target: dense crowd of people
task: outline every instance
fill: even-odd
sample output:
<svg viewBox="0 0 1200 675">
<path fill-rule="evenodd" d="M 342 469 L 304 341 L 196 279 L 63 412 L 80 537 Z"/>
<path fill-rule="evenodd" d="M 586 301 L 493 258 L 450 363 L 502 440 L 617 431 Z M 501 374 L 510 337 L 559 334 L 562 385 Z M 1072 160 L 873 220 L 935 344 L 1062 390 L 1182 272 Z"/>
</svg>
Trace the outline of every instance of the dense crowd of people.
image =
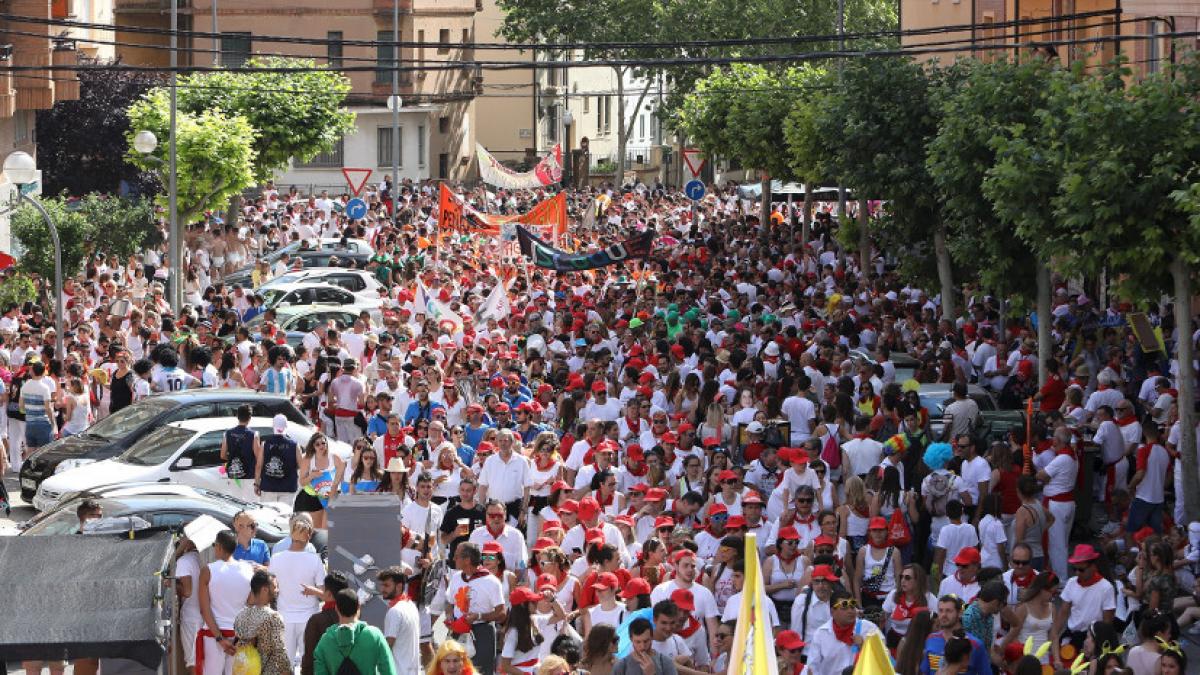
<svg viewBox="0 0 1200 675">
<path fill-rule="evenodd" d="M 97 253 L 65 288 L 65 354 L 54 354 L 53 320 L 35 305 L 5 307 L 0 329 L 7 449 L 0 464 L 14 470 L 36 449 L 157 392 L 197 387 L 242 387 L 291 398 L 319 430 L 301 447 L 281 416 L 269 436 L 251 430 L 248 405 L 230 425 L 221 448 L 231 493 L 292 506 L 291 536 L 271 549 L 257 538 L 250 513 L 216 538 L 208 565 L 186 538 L 178 551 L 179 639 L 191 672 L 228 675 L 248 644 L 264 673 L 486 675 L 722 673 L 729 665 L 748 563 L 761 570 L 781 674 L 839 675 L 852 669 L 865 638 L 879 632 L 900 673 L 1043 673 L 1084 663 L 1087 674 L 1174 675 L 1188 671 L 1183 647 L 1200 615 L 1200 524 L 1184 518 L 1184 488 L 1178 407 L 1176 343 L 1197 337 L 1193 326 L 1175 326 L 1168 305 L 1138 303 L 1163 340 L 1157 350 L 1134 337 L 1128 302 L 1097 302 L 1101 289 L 1057 280 L 1051 317 L 1022 316 L 969 283 L 956 300 L 962 315 L 945 316 L 940 298 L 897 277 L 893 252 L 877 251 L 868 270 L 836 243 L 837 204 L 820 204 L 810 226 L 801 226 L 800 204 L 776 204 L 768 223 L 728 185 L 698 205 L 659 185 L 572 191 L 572 228 L 560 247 L 588 251 L 652 228 L 658 240 L 648 259 L 563 274 L 530 266 L 509 239 L 437 230 L 437 185 L 387 181 L 368 190 L 369 217 L 350 222 L 340 198 L 264 189 L 232 224 L 213 216 L 188 228 L 184 309 L 172 314 L 164 294 L 173 265 L 159 249 L 123 261 Z M 315 247 L 318 238 L 364 240 L 375 252 L 361 267 L 379 282 L 379 299 L 351 325 L 318 324 L 291 347 L 260 287 L 304 263 L 268 254 L 292 241 Z M 396 539 L 397 560 L 381 561 L 374 596 L 357 594 L 309 542 L 337 498 L 387 492 L 401 497 L 400 527 L 380 522 L 380 536 Z M 481 213 L 523 214 L 547 193 L 474 189 L 463 197 Z M 357 620 L 363 601 L 389 604 L 382 626 Z M 1033 416 L 999 430 L 994 409 L 1023 411 L 1030 400 Z M 1037 353 L 1036 319 L 1051 322 L 1051 352 Z M 250 283 L 227 285 L 221 279 L 250 265 Z M 330 451 L 330 438 L 351 446 L 349 458 Z M 758 560 L 746 560 L 748 534 L 754 534 Z M 483 307 L 498 285 L 507 302 Z"/>
</svg>

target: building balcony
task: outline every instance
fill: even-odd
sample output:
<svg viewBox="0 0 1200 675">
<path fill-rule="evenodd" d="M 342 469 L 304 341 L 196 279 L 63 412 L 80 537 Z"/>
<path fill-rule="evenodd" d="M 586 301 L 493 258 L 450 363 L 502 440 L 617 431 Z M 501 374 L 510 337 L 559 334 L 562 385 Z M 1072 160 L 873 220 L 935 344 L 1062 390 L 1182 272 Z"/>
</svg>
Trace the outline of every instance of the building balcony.
<svg viewBox="0 0 1200 675">
<path fill-rule="evenodd" d="M 393 15 L 395 3 L 399 2 L 399 11 L 401 15 L 410 15 L 413 11 L 413 0 L 372 0 L 373 4 L 373 12 L 377 19 L 389 18 Z"/>
<path fill-rule="evenodd" d="M 55 100 L 78 100 L 80 93 L 80 84 L 77 70 L 59 70 L 54 71 L 55 82 L 54 95 Z M 52 53 L 52 63 L 56 66 L 78 66 L 80 62 L 80 52 L 76 49 L 74 43 L 56 46 Z"/>
</svg>

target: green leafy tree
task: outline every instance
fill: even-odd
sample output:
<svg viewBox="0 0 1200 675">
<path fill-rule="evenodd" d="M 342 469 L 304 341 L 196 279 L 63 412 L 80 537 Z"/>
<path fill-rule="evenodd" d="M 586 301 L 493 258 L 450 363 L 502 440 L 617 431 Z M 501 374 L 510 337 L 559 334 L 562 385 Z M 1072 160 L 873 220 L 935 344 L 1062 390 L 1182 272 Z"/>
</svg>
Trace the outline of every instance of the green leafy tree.
<svg viewBox="0 0 1200 675">
<path fill-rule="evenodd" d="M 78 207 L 95 231 L 93 242 L 95 251 L 114 254 L 122 260 L 139 251 L 160 244 L 163 239 L 162 232 L 159 228 L 153 202 L 145 199 L 123 199 L 90 193 L 78 202 Z"/>
<path fill-rule="evenodd" d="M 23 251 L 18 262 L 19 270 L 49 280 L 54 280 L 54 249 L 51 234 L 42 216 L 33 206 L 23 204 L 11 215 L 11 231 Z M 59 197 L 39 199 L 57 228 L 62 249 L 61 265 L 64 278 L 77 274 L 82 268 L 84 260 L 93 250 L 95 229 L 79 210 L 68 207 L 66 199 Z"/>
<path fill-rule="evenodd" d="M 835 151 L 834 140 L 820 135 L 817 124 L 819 112 L 825 105 L 825 89 L 834 81 L 828 71 L 815 71 L 806 84 L 806 89 L 798 93 L 804 98 L 801 104 L 792 106 L 784 121 L 785 152 L 793 175 L 809 188 L 818 186 L 826 177 L 825 159 Z M 802 219 L 802 242 L 807 243 L 809 236 L 813 200 L 810 188 L 806 189 Z"/>
<path fill-rule="evenodd" d="M 932 246 L 945 316 L 956 316 L 956 299 L 946 226 L 941 220 L 938 200 L 929 189 L 930 179 L 926 166 L 927 145 L 937 131 L 937 113 L 929 94 L 935 85 L 934 76 L 913 60 L 900 57 L 861 59 L 846 66 L 839 84 L 832 89 L 816 119 L 817 132 L 822 138 L 837 139 L 826 161 L 827 174 L 855 191 L 855 199 L 886 199 L 886 215 L 869 231 L 864 227 L 859 251 L 864 272 L 870 268 L 870 236 L 877 240 L 885 249 L 906 252 L 902 271 L 917 277 Z"/>
<path fill-rule="evenodd" d="M 215 110 L 199 113 L 177 112 L 177 200 L 180 222 L 186 223 L 195 220 L 208 209 L 223 208 L 230 198 L 255 183 L 254 163 L 258 154 L 255 149 L 255 130 L 244 116 L 230 116 Z M 163 140 L 169 137 L 169 93 L 163 89 L 154 89 L 128 109 L 132 129 L 149 130 Z M 133 164 L 156 173 L 163 184 L 167 184 L 167 143 L 160 143 L 152 158 L 148 158 L 132 149 L 132 130 L 126 159 Z M 159 202 L 164 204 L 166 199 L 160 195 Z"/>
<path fill-rule="evenodd" d="M 260 72 L 233 72 L 221 71 L 192 74 L 179 78 L 178 107 L 194 115 L 215 111 L 227 117 L 243 117 L 253 129 L 256 149 L 253 166 L 255 180 L 261 182 L 272 178 L 275 172 L 286 169 L 290 158 L 303 162 L 331 149 L 354 128 L 356 114 L 343 107 L 351 88 L 350 80 L 340 73 L 320 70 L 284 72 L 270 72 L 268 68 L 315 68 L 318 64 L 312 60 L 265 57 L 248 60 L 245 67 L 265 69 Z"/>
<path fill-rule="evenodd" d="M 17 271 L 4 279 L 0 284 L 0 310 L 10 307 L 36 301 L 38 297 L 37 285 L 27 272 Z"/>
<path fill-rule="evenodd" d="M 928 145 L 927 168 L 942 206 L 942 218 L 947 227 L 950 252 L 955 260 L 974 271 L 983 288 L 1000 297 L 1037 297 L 1038 319 L 1049 316 L 1051 296 L 1050 271 L 1018 234 L 1019 218 L 1031 214 L 1030 203 L 1008 204 L 997 210 L 983 192 L 983 182 L 996 162 L 996 136 L 1004 136 L 1011 128 L 1024 128 L 1036 121 L 1036 114 L 1045 107 L 1046 86 L 1053 67 L 1044 59 L 1027 59 L 1019 64 L 1009 60 L 961 62 L 952 67 L 958 71 L 943 80 L 932 99 L 938 107 L 939 129 Z M 1049 321 L 1038 321 L 1039 354 L 1050 353 Z M 1034 217 L 1041 218 L 1051 210 L 1051 204 L 1043 202 Z M 1015 199 L 1021 190 L 1012 190 L 1009 195 Z M 1044 382 L 1044 360 L 1039 372 Z"/>
</svg>

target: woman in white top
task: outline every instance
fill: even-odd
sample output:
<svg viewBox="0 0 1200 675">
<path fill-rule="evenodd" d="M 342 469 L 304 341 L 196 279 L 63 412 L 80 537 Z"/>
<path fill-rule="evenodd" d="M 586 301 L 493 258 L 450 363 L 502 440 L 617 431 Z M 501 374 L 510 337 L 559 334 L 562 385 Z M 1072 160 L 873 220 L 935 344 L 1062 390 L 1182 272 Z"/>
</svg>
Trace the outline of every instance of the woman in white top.
<svg viewBox="0 0 1200 675">
<path fill-rule="evenodd" d="M 754 395 L 751 389 L 743 389 L 739 394 L 737 409 L 733 413 L 731 417 L 731 425 L 735 426 L 740 425 L 747 425 L 754 421 L 756 416 L 759 411 L 755 406 L 754 401 Z"/>
<path fill-rule="evenodd" d="M 721 446 L 725 446 L 731 436 L 731 426 L 726 419 L 723 407 L 719 399 L 721 395 L 719 391 L 717 394 L 718 400 L 708 404 L 705 418 L 698 430 L 697 438 L 704 439 L 712 437 L 718 439 Z"/>
<path fill-rule="evenodd" d="M 1000 495 L 992 492 L 983 497 L 981 507 L 983 515 L 978 525 L 978 531 L 980 543 L 981 563 L 983 567 L 997 567 L 1001 569 L 1007 569 L 1008 551 L 1006 529 L 1001 519 L 1001 504 Z"/>
<path fill-rule="evenodd" d="M 928 591 L 928 578 L 925 569 L 915 564 L 908 564 L 902 569 L 899 587 L 887 596 L 882 605 L 886 640 L 889 648 L 895 648 L 906 634 L 913 620 L 922 613 L 936 613 L 938 598 Z"/>
<path fill-rule="evenodd" d="M 869 520 L 867 542 L 857 553 L 855 568 L 855 574 L 851 577 L 853 589 L 852 593 L 860 598 L 864 607 L 880 607 L 884 599 L 898 584 L 902 564 L 900 552 L 888 543 L 888 522 L 880 516 Z"/>
<path fill-rule="evenodd" d="M 503 638 L 499 673 L 534 673 L 540 660 L 543 638 L 537 631 L 532 613 L 541 596 L 524 586 L 516 588 L 507 596 L 511 605 Z"/>
<path fill-rule="evenodd" d="M 67 394 L 64 398 L 64 423 L 62 429 L 62 436 L 74 435 L 82 432 L 90 425 L 91 411 L 90 397 L 85 391 L 82 381 L 78 378 L 71 378 L 67 387 Z"/>
<path fill-rule="evenodd" d="M 559 604 L 568 611 L 574 607 L 577 589 L 579 585 L 579 579 L 568 572 L 569 562 L 562 550 L 556 546 L 547 546 L 540 548 L 535 544 L 533 552 L 536 557 L 534 561 L 535 565 L 528 570 L 528 586 L 532 588 L 543 586 L 548 579 L 553 579 L 555 586 L 555 596 Z"/>
<path fill-rule="evenodd" d="M 594 626 L 602 624 L 610 625 L 615 628 L 620 626 L 624 619 L 626 612 L 625 606 L 617 601 L 617 592 L 620 584 L 618 578 L 613 573 L 602 573 L 596 579 L 596 583 L 592 584 L 599 602 L 582 613 L 583 627 L 582 635 L 586 636 Z"/>
<path fill-rule="evenodd" d="M 463 465 L 452 443 L 447 441 L 440 444 L 435 450 L 437 458 L 433 467 L 429 470 L 434 482 L 433 500 L 438 503 L 444 503 L 458 494 L 458 489 L 462 479 Z"/>
<path fill-rule="evenodd" d="M 774 604 L 779 617 L 791 617 L 791 609 L 805 575 L 805 562 L 800 556 L 799 548 L 800 536 L 796 528 L 789 526 L 780 529 L 777 535 L 776 544 L 777 553 L 764 561 L 762 570 L 766 593 Z"/>
<path fill-rule="evenodd" d="M 1009 644 L 1015 641 L 1019 644 L 1024 644 L 1028 638 L 1032 637 L 1035 650 L 1047 642 L 1053 644 L 1057 643 L 1057 638 L 1051 636 L 1054 617 L 1053 599 L 1058 593 L 1060 583 L 1054 572 L 1046 571 L 1037 575 L 1024 592 L 1020 602 L 1012 612 L 1012 621 L 1000 644 L 1001 651 Z M 1041 657 L 1041 663 L 1048 664 L 1051 654 L 1047 653 Z"/>
</svg>

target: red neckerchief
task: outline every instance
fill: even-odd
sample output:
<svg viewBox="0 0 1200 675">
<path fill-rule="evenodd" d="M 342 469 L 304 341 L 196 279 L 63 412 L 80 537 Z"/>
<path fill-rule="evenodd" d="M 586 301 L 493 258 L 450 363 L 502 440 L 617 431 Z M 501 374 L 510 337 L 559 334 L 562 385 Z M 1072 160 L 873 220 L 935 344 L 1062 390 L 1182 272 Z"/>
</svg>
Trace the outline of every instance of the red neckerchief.
<svg viewBox="0 0 1200 675">
<path fill-rule="evenodd" d="M 469 575 L 464 574 L 464 581 L 467 583 L 487 576 L 491 574 L 490 570 L 480 565 L 476 570 Z"/>
<path fill-rule="evenodd" d="M 1098 570 L 1092 573 L 1091 577 L 1085 579 L 1082 575 L 1076 577 L 1076 579 L 1080 586 L 1085 587 L 1089 587 L 1104 579 Z"/>
<path fill-rule="evenodd" d="M 852 510 L 860 516 L 865 517 L 869 514 L 869 506 L 865 511 L 856 507 L 852 507 Z"/>
<path fill-rule="evenodd" d="M 842 626 L 835 621 L 831 622 L 835 637 L 839 641 L 847 645 L 853 645 L 853 642 L 855 622 Z"/>
<path fill-rule="evenodd" d="M 1131 414 L 1125 417 L 1119 418 L 1115 420 L 1118 426 L 1124 427 L 1134 423 L 1138 421 L 1136 415 Z"/>
<path fill-rule="evenodd" d="M 801 524 L 808 525 L 814 522 L 816 518 L 815 514 L 811 514 L 806 517 L 801 517 L 798 515 L 793 515 L 793 523 L 797 523 Z"/>
<path fill-rule="evenodd" d="M 1032 582 L 1037 576 L 1030 567 L 1028 572 L 1023 579 L 1015 573 L 1012 575 L 1012 579 L 1015 585 L 1020 588 L 1026 588 L 1030 586 Z"/>
<path fill-rule="evenodd" d="M 916 616 L 922 611 L 927 610 L 923 599 L 919 599 L 909 602 L 906 595 L 901 594 L 892 615 L 893 619 L 900 621 L 908 620 Z"/>
<path fill-rule="evenodd" d="M 636 434 L 640 434 L 641 418 L 636 416 L 632 421 L 627 416 L 626 418 L 627 426 L 632 433 Z"/>
<path fill-rule="evenodd" d="M 409 596 L 405 593 L 401 593 L 403 594 L 398 595 L 393 599 L 388 602 L 389 608 L 394 606 L 400 602 L 410 600 Z"/>
<path fill-rule="evenodd" d="M 554 455 L 551 454 L 547 463 L 543 465 L 540 459 L 536 462 L 536 467 L 538 471 L 546 471 L 550 469 L 555 463 Z"/>
<path fill-rule="evenodd" d="M 689 638 L 699 630 L 702 625 L 695 617 L 689 614 L 687 625 L 677 633 L 685 639 Z"/>
<path fill-rule="evenodd" d="M 632 475 L 638 477 L 643 477 L 647 475 L 648 471 L 648 464 L 643 461 L 641 462 L 634 462 L 631 467 L 627 462 L 624 468 Z"/>
<path fill-rule="evenodd" d="M 332 610 L 336 610 L 336 605 L 335 601 L 330 601 L 322 604 L 321 611 Z"/>
<path fill-rule="evenodd" d="M 1069 446 L 1062 449 L 1055 450 L 1055 455 L 1057 456 L 1066 455 L 1075 458 L 1075 453 L 1074 449 Z"/>
<path fill-rule="evenodd" d="M 780 561 L 786 563 L 794 561 L 795 559 L 799 557 L 799 546 L 794 548 L 794 553 L 790 556 L 784 556 L 781 552 L 777 552 L 776 556 L 778 557 Z"/>
<path fill-rule="evenodd" d="M 601 497 L 601 493 L 597 490 L 596 497 L 603 511 L 607 507 L 608 507 L 614 504 L 615 496 L 615 492 L 606 499 Z"/>
<path fill-rule="evenodd" d="M 490 525 L 485 526 L 487 531 L 492 537 L 494 539 L 498 538 L 504 531 L 505 526 L 502 520 L 502 524 L 499 531 L 493 531 Z"/>
</svg>

